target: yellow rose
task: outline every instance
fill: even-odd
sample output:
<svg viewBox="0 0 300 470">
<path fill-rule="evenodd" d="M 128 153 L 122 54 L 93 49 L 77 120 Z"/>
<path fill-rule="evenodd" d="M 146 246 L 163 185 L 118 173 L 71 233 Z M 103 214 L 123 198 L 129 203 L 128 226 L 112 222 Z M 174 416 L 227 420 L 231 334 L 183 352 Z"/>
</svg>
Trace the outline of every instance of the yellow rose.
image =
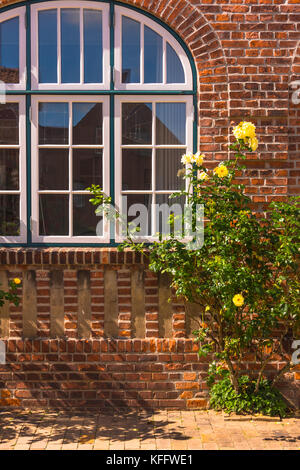
<svg viewBox="0 0 300 470">
<path fill-rule="evenodd" d="M 224 177 L 228 175 L 228 170 L 226 166 L 225 165 L 221 165 L 217 167 L 214 170 L 214 171 L 220 178 Z"/>
<path fill-rule="evenodd" d="M 208 174 L 203 171 L 203 173 L 202 171 L 199 175 L 199 179 L 203 181 L 208 179 L 209 178 Z"/>
<path fill-rule="evenodd" d="M 240 294 L 236 294 L 233 298 L 232 300 L 235 305 L 235 306 L 239 307 L 243 305 L 244 303 L 244 297 Z"/>
<path fill-rule="evenodd" d="M 201 166 L 203 162 L 204 158 L 204 155 L 201 155 L 200 152 L 197 152 L 193 157 L 193 162 L 196 163 L 197 166 Z"/>
<path fill-rule="evenodd" d="M 254 151 L 257 149 L 258 145 L 258 141 L 256 137 L 254 137 L 250 139 L 250 146 L 253 152 Z"/>
<path fill-rule="evenodd" d="M 193 154 L 191 152 L 187 152 L 189 153 L 183 155 L 181 159 L 181 162 L 186 165 L 192 163 L 193 159 Z"/>
<path fill-rule="evenodd" d="M 21 284 L 21 280 L 18 278 L 14 278 L 13 280 L 14 284 L 18 285 Z"/>
</svg>

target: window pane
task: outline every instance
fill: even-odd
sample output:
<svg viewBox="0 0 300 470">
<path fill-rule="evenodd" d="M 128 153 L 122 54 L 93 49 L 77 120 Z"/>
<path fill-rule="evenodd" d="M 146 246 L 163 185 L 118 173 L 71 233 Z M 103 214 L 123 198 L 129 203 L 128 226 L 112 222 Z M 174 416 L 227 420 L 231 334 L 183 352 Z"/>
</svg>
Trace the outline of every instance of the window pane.
<svg viewBox="0 0 300 470">
<path fill-rule="evenodd" d="M 95 211 L 96 208 L 89 201 L 91 195 L 73 195 L 73 232 L 74 236 L 96 236 L 96 231 L 97 225 L 100 221 L 102 217 L 96 216 Z"/>
<path fill-rule="evenodd" d="M 152 196 L 147 194 L 132 194 L 124 196 L 122 202 L 123 202 L 122 209 L 123 214 L 127 214 L 127 223 L 129 224 L 134 221 L 135 219 L 140 218 L 135 225 L 140 227 L 141 231 L 137 233 L 134 233 L 134 235 L 139 236 L 149 236 L 151 233 L 151 208 Z M 129 225 L 129 229 L 132 230 L 133 226 Z M 131 208 L 131 212 L 130 213 L 134 215 L 128 215 Z M 141 207 L 135 206 L 136 204 L 141 205 Z"/>
<path fill-rule="evenodd" d="M 0 80 L 6 83 L 19 83 L 19 17 L 16 17 L 9 20 L 5 21 L 0 24 Z"/>
<path fill-rule="evenodd" d="M 180 216 L 183 214 L 184 210 L 185 197 L 181 197 L 171 198 L 169 194 L 160 194 L 156 196 L 156 203 L 158 206 L 155 211 L 156 223 L 157 231 L 164 235 L 168 235 L 175 232 L 175 235 L 181 237 L 184 232 L 184 227 L 183 220 Z M 172 213 L 175 216 L 174 225 L 170 225 L 169 218 Z M 165 205 L 165 207 L 162 206 Z"/>
<path fill-rule="evenodd" d="M 97 184 L 102 188 L 103 183 L 102 172 L 102 150 L 94 149 L 73 149 L 73 190 L 84 190 L 92 184 Z"/>
<path fill-rule="evenodd" d="M 177 177 L 178 171 L 182 168 L 181 159 L 182 155 L 184 152 L 183 150 L 175 149 L 156 149 L 156 190 L 178 190 L 184 188 L 185 180 L 181 177 Z"/>
<path fill-rule="evenodd" d="M 124 149 L 122 153 L 122 190 L 150 190 L 151 188 L 152 149 Z"/>
<path fill-rule="evenodd" d="M 103 129 L 102 124 L 103 120 L 102 111 L 102 103 L 73 103 L 73 145 L 102 145 L 102 135 Z"/>
<path fill-rule="evenodd" d="M 65 190 L 69 189 L 69 174 L 68 176 L 69 168 L 69 151 L 64 149 L 40 149 L 39 154 L 39 190 Z"/>
<path fill-rule="evenodd" d="M 56 83 L 57 81 L 57 9 L 39 11 L 38 25 L 39 47 L 39 83 Z"/>
<path fill-rule="evenodd" d="M 19 195 L 0 195 L 0 236 L 16 236 L 20 234 L 20 226 L 19 203 Z"/>
<path fill-rule="evenodd" d="M 39 231 L 40 235 L 69 235 L 69 195 L 40 195 L 39 206 Z"/>
<path fill-rule="evenodd" d="M 84 81 L 87 83 L 101 83 L 103 80 L 103 56 L 102 33 L 102 12 L 94 10 L 83 10 L 84 20 Z"/>
<path fill-rule="evenodd" d="M 19 151 L 14 149 L 0 149 L 0 190 L 19 190 Z"/>
<path fill-rule="evenodd" d="M 123 16 L 122 19 L 122 83 L 140 83 L 140 23 L 127 17 Z"/>
<path fill-rule="evenodd" d="M 181 145 L 186 143 L 186 103 L 157 103 L 156 110 L 156 143 L 160 145 Z"/>
<path fill-rule="evenodd" d="M 152 103 L 123 103 L 122 108 L 122 143 L 126 145 L 131 145 L 152 144 Z"/>
<path fill-rule="evenodd" d="M 0 104 L 0 145 L 17 145 L 19 142 L 19 105 L 16 103 L 9 103 L 5 104 Z"/>
<path fill-rule="evenodd" d="M 61 51 L 62 83 L 80 83 L 80 9 L 61 9 Z"/>
<path fill-rule="evenodd" d="M 166 52 L 167 50 L 167 83 L 184 83 L 185 81 L 185 75 L 183 67 L 181 61 L 179 57 L 173 48 L 167 42 Z"/>
<path fill-rule="evenodd" d="M 146 26 L 144 28 L 144 83 L 161 83 L 162 81 L 163 53 L 163 44 L 162 37 L 151 29 Z"/>
<path fill-rule="evenodd" d="M 68 144 L 69 124 L 69 114 L 68 103 L 52 103 L 39 103 L 39 144 Z"/>
</svg>

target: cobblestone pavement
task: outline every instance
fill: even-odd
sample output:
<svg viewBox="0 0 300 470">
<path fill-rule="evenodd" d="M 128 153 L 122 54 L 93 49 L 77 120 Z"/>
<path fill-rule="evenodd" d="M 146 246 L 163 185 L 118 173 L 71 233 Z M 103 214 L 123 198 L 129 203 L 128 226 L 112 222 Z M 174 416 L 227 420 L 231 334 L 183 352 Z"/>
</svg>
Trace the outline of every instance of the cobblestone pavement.
<svg viewBox="0 0 300 470">
<path fill-rule="evenodd" d="M 71 412 L 51 410 L 2 410 L 0 412 L 0 450 L 163 450 L 292 450 L 300 450 L 300 417 L 294 417 L 280 421 L 276 418 L 233 416 L 227 417 L 223 414 L 212 411 L 158 411 L 152 412 L 115 410 L 104 412 L 93 411 Z"/>
</svg>

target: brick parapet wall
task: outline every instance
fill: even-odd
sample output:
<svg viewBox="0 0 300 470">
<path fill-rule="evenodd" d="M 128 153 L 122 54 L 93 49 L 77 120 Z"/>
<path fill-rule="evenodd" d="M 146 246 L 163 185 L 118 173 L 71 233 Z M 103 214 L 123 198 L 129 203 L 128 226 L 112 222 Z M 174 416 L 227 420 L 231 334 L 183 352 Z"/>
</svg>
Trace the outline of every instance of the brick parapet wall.
<svg viewBox="0 0 300 470">
<path fill-rule="evenodd" d="M 90 249 L 63 249 L 62 259 L 58 249 L 16 249 L 0 250 L 0 281 L 2 286 L 16 276 L 23 280 L 18 292 L 21 301 L 19 306 L 5 304 L 0 313 L 0 337 L 5 343 L 7 353 L 5 365 L 0 365 L 0 406 L 55 406 L 59 407 L 126 406 L 137 406 L 153 408 L 194 408 L 207 406 L 207 387 L 205 382 L 209 360 L 199 357 L 192 332 L 197 328 L 197 309 L 195 305 L 185 305 L 183 301 L 175 297 L 167 277 L 157 276 L 149 270 L 147 264 L 128 251 L 120 258 L 116 248 Z M 300 391 L 300 367 L 298 372 L 289 375 L 281 385 L 287 397 L 299 407 Z M 257 365 L 250 356 L 243 365 L 245 373 L 255 373 Z M 274 361 L 268 365 L 265 372 L 271 376 L 282 367 L 282 363 Z M 81 264 L 73 265 L 79 253 Z M 96 259 L 103 262 L 92 266 L 91 261 Z M 27 258 L 33 260 L 37 264 L 27 264 Z M 52 264 L 52 256 L 56 256 L 57 264 Z"/>
</svg>

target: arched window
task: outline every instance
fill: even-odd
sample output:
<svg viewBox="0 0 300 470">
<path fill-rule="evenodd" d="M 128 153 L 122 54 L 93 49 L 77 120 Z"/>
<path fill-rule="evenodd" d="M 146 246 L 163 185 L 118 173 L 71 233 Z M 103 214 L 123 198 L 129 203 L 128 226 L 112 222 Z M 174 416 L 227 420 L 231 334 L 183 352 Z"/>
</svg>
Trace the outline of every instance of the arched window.
<svg viewBox="0 0 300 470">
<path fill-rule="evenodd" d="M 166 202 L 169 195 L 183 184 L 177 177 L 182 153 L 194 150 L 195 135 L 194 108 L 196 91 L 193 65 L 190 55 L 182 41 L 167 27 L 149 15 L 132 7 L 121 6 L 116 2 L 62 1 L 50 1 L 19 7 L 10 7 L 0 10 L 0 79 L 5 90 L 0 106 L 0 242 L 31 245 L 39 244 L 56 245 L 108 244 L 119 239 L 107 223 L 99 233 L 99 218 L 95 214 L 86 188 L 92 184 L 99 184 L 119 207 L 125 195 L 128 207 L 143 202 L 149 209 L 149 226 L 144 238 L 151 241 L 159 229 L 159 222 L 153 210 L 154 205 Z"/>
</svg>

